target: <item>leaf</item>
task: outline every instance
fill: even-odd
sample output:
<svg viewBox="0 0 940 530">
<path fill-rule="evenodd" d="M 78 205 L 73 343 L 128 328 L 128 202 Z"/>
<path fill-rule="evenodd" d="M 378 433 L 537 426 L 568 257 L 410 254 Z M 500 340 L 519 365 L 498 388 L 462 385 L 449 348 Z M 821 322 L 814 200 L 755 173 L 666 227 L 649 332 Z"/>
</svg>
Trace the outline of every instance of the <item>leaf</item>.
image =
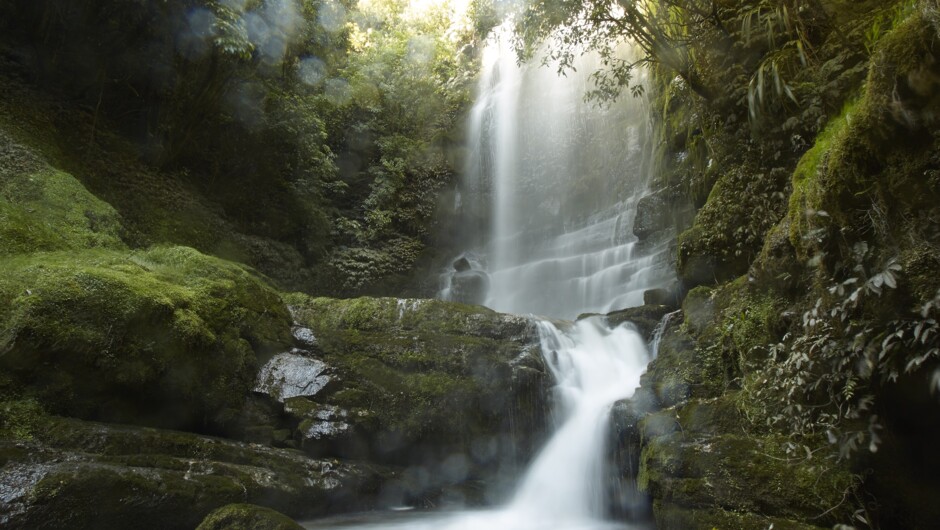
<svg viewBox="0 0 940 530">
<path fill-rule="evenodd" d="M 895 289 L 897 286 L 896 280 L 893 274 L 889 271 L 886 271 L 881 274 L 884 278 L 884 281 L 887 286 L 892 289 Z"/>
<path fill-rule="evenodd" d="M 764 97 L 763 93 L 764 85 L 764 66 L 763 64 L 758 68 L 757 81 L 757 88 L 758 100 L 762 105 L 764 102 Z"/>
</svg>

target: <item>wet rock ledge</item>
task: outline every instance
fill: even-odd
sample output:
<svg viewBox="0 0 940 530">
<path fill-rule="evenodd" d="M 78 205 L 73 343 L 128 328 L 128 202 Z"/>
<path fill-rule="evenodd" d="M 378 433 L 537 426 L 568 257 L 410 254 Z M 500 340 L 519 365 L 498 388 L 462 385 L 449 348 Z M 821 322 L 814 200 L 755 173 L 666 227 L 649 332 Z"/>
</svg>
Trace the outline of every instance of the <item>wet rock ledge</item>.
<svg viewBox="0 0 940 530">
<path fill-rule="evenodd" d="M 150 304 L 162 291 L 139 288 L 123 271 L 149 272 L 115 254 L 83 273 L 64 263 L 53 269 L 58 278 L 107 276 L 112 282 L 84 281 L 80 296 L 63 298 L 60 291 L 33 288 L 13 305 L 31 312 L 28 320 L 15 311 L 3 314 L 12 332 L 5 337 L 0 399 L 0 526 L 7 528 L 194 528 L 212 511 L 233 503 L 251 503 L 297 518 L 406 504 L 476 503 L 510 479 L 541 439 L 546 420 L 545 398 L 550 380 L 542 363 L 535 326 L 525 318 L 499 314 L 484 308 L 430 300 L 371 299 L 338 300 L 279 294 L 240 270 L 187 250 L 167 250 L 187 263 L 200 262 L 204 276 L 227 275 L 224 279 L 256 290 L 243 300 L 241 291 L 217 290 L 213 303 L 192 305 L 185 296 Z M 82 333 L 81 323 L 96 331 L 103 301 L 108 299 L 111 337 L 132 336 L 146 321 L 148 337 L 164 337 L 162 343 L 109 339 L 101 333 Z M 260 327 L 247 321 L 235 329 L 242 339 L 221 340 L 230 320 L 260 316 L 266 340 L 257 340 Z M 203 341 L 188 341 L 185 317 L 211 325 Z M 211 366 L 213 381 L 185 377 L 173 396 L 167 383 Z M 51 330 L 59 310 L 68 310 L 77 322 L 70 329 Z M 227 390 L 210 403 L 198 398 L 200 384 Z M 127 285 L 117 293 L 131 298 L 133 311 L 120 311 L 122 301 L 107 290 Z M 162 268 L 160 280 L 171 284 L 177 277 Z M 127 371 L 138 365 L 135 384 L 127 384 Z M 34 283 L 37 268 L 21 277 Z M 149 354 L 150 365 L 132 364 Z M 14 285 L 9 294 L 27 292 Z"/>
</svg>

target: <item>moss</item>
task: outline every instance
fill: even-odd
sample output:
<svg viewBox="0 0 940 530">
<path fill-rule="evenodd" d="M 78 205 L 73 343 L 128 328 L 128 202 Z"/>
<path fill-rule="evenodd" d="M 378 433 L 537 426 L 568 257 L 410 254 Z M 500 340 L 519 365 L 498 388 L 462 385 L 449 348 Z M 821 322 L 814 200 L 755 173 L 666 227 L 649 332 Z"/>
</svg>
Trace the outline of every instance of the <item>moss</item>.
<svg viewBox="0 0 940 530">
<path fill-rule="evenodd" d="M 37 401 L 30 399 L 7 399 L 0 402 L 0 439 L 31 440 L 36 432 L 42 427 L 42 422 L 45 412 Z"/>
<path fill-rule="evenodd" d="M 248 504 L 231 504 L 220 508 L 209 514 L 196 529 L 199 530 L 298 530 L 303 528 L 294 521 L 286 516 L 269 508 Z"/>
<path fill-rule="evenodd" d="M 752 265 L 748 274 L 762 290 L 772 292 L 784 298 L 797 298 L 801 293 L 801 286 L 799 282 L 803 271 L 803 265 L 797 257 L 796 250 L 790 239 L 791 216 L 788 215 L 769 232 L 765 238 L 764 245 L 759 255 Z"/>
<path fill-rule="evenodd" d="M 699 285 L 719 283 L 743 274 L 762 246 L 765 233 L 785 215 L 785 193 L 788 189 L 787 172 L 777 168 L 762 173 L 743 163 L 722 175 L 713 187 L 706 203 L 698 213 L 691 228 L 681 234 L 678 239 L 678 260 L 677 265 L 679 278 L 690 288 Z"/>
<path fill-rule="evenodd" d="M 820 252 L 833 253 L 836 242 L 822 242 L 820 236 L 831 236 L 838 228 L 844 245 L 849 246 L 869 232 L 886 239 L 900 236 L 906 224 L 902 221 L 936 204 L 937 188 L 923 177 L 931 174 L 934 139 L 924 129 L 934 126 L 940 103 L 936 89 L 940 68 L 935 59 L 936 33 L 921 9 L 915 11 L 877 42 L 868 76 L 860 96 L 847 103 L 840 115 L 833 118 L 801 161 L 793 177 L 794 193 L 789 203 L 790 239 L 800 258 L 805 260 Z"/>
<path fill-rule="evenodd" d="M 72 175 L 52 169 L 32 150 L 15 142 L 6 132 L 0 129 L 0 256 L 35 251 L 78 249 L 96 247 L 119 249 L 124 247 L 119 234 L 122 229 L 119 215 L 111 206 L 95 197 Z"/>
<path fill-rule="evenodd" d="M 23 387 L 53 411 L 84 417 L 185 427 L 206 418 L 215 422 L 226 409 L 239 406 L 253 381 L 257 355 L 268 353 L 289 344 L 289 315 L 276 293 L 244 268 L 182 247 L 167 247 L 129 253 L 95 250 L 79 252 L 52 252 L 0 259 L 0 321 L 5 332 L 0 337 L 3 368 Z"/>
<path fill-rule="evenodd" d="M 330 367 L 332 381 L 312 399 L 318 404 L 338 406 L 349 414 L 342 420 L 353 427 L 358 443 L 322 440 L 319 446 L 304 444 L 314 454 L 375 458 L 390 463 L 412 463 L 457 453 L 472 454 L 473 443 L 513 429 L 515 424 L 531 424 L 531 432 L 519 433 L 520 440 L 537 436 L 542 423 L 538 413 L 547 380 L 537 349 L 534 325 L 526 318 L 499 314 L 485 308 L 431 300 L 410 300 L 361 298 L 338 300 L 294 294 L 284 297 L 299 324 L 311 328 L 317 338 L 317 353 Z"/>
<path fill-rule="evenodd" d="M 43 196 L 32 195 L 32 199 L 0 197 L 0 254 L 33 250 L 51 250 L 92 246 L 118 248 L 122 241 L 131 247 L 140 248 L 156 244 L 184 245 L 227 259 L 250 264 L 284 285 L 294 288 L 307 288 L 314 282 L 311 261 L 296 249 L 315 239 L 294 245 L 257 234 L 253 227 L 240 226 L 221 210 L 216 196 L 207 196 L 194 186 L 187 171 L 165 171 L 149 166 L 141 160 L 141 149 L 113 132 L 105 121 L 42 93 L 4 74 L 0 79 L 0 91 L 5 95 L 0 101 L 0 188 L 7 187 L 6 180 L 29 183 L 28 178 L 42 184 Z M 284 212 L 281 208 L 255 209 L 272 222 Z M 19 68 L 0 57 L 0 70 L 15 71 Z M 243 189 L 226 184 L 224 191 Z"/>
<path fill-rule="evenodd" d="M 485 307 L 428 299 L 406 299 L 365 297 L 350 299 L 314 298 L 298 292 L 284 296 L 285 302 L 291 307 L 296 319 L 315 330 L 349 330 L 386 332 L 400 330 L 410 330 L 443 334 L 457 334 L 491 338 L 515 338 L 534 337 L 534 327 L 527 318 L 502 315 Z"/>
<path fill-rule="evenodd" d="M 642 453 L 639 486 L 659 500 L 690 508 L 719 509 L 795 520 L 834 524 L 851 516 L 850 510 L 843 502 L 845 495 L 850 493 L 855 484 L 846 464 L 801 457 L 788 457 L 785 451 L 786 438 L 781 436 L 751 437 L 734 434 L 701 437 L 678 431 L 653 438 L 646 443 Z"/>
<path fill-rule="evenodd" d="M 797 251 L 799 260 L 806 261 L 811 257 L 809 247 L 812 228 L 815 220 L 830 215 L 823 207 L 820 197 L 820 188 L 819 175 L 824 170 L 826 161 L 833 146 L 839 142 L 859 108 L 860 97 L 847 102 L 839 115 L 832 119 L 815 139 L 815 143 L 801 158 L 793 174 L 793 191 L 789 200 L 788 213 L 790 242 Z"/>
<path fill-rule="evenodd" d="M 48 170 L 23 178 L 38 187 L 36 197 L 23 197 L 24 189 L 15 190 L 9 185 L 0 189 L 0 254 L 11 254 L 27 252 L 87 248 L 91 247 L 120 248 L 124 245 L 118 236 L 120 227 L 117 213 L 106 204 L 93 197 L 72 177 L 65 173 Z"/>
<path fill-rule="evenodd" d="M 13 526 L 28 527 L 61 526 L 80 527 L 98 526 L 105 527 L 152 527 L 152 523 L 140 521 L 140 514 L 147 514 L 152 518 L 158 517 L 163 528 L 193 528 L 199 521 L 201 515 L 233 498 L 238 498 L 244 493 L 239 485 L 223 478 L 207 475 L 184 478 L 183 473 L 160 473 L 160 480 L 154 480 L 153 474 L 144 468 L 94 465 L 80 462 L 56 467 L 30 489 L 30 503 L 41 508 L 32 510 L 18 520 L 27 524 Z"/>
<path fill-rule="evenodd" d="M 690 433 L 718 434 L 723 433 L 740 432 L 744 422 L 738 404 L 737 393 L 729 392 L 717 398 L 709 400 L 694 400 L 676 410 L 677 421 L 683 432 Z"/>
<path fill-rule="evenodd" d="M 744 277 L 736 281 L 721 287 L 716 294 L 716 320 L 708 331 L 701 336 L 702 340 L 721 347 L 726 359 L 733 364 L 737 376 L 762 367 L 766 360 L 769 346 L 778 343 L 786 329 L 786 322 L 781 323 L 781 316 L 787 306 L 787 302 L 773 293 L 757 291 Z"/>
<path fill-rule="evenodd" d="M 498 403 L 496 407 L 485 405 L 487 388 L 510 384 L 510 373 L 505 363 L 514 355 L 494 340 L 455 336 L 418 336 L 400 337 L 393 334 L 367 333 L 342 333 L 333 335 L 321 329 L 321 343 L 327 360 L 342 374 L 343 385 L 335 394 L 320 398 L 347 409 L 375 409 L 371 416 L 379 422 L 379 429 L 400 433 L 409 439 L 415 440 L 430 434 L 459 438 L 495 421 L 504 403 Z"/>
<path fill-rule="evenodd" d="M 718 351 L 698 348 L 693 338 L 685 331 L 681 320 L 674 319 L 665 330 L 660 343 L 657 358 L 650 362 L 645 373 L 641 377 L 642 391 L 651 393 L 655 403 L 662 407 L 668 407 L 682 402 L 690 398 L 708 398 L 717 396 L 724 390 L 726 383 L 722 368 L 721 358 Z"/>
<path fill-rule="evenodd" d="M 822 528 L 811 524 L 746 512 L 717 509 L 701 509 L 689 508 L 665 502 L 657 501 L 653 506 L 655 521 L 659 530 L 766 530 L 770 528 L 781 530 L 818 530 Z"/>
<path fill-rule="evenodd" d="M 715 314 L 715 310 L 713 300 L 714 289 L 706 286 L 699 286 L 689 291 L 684 300 L 682 305 L 685 327 L 692 335 L 700 335 L 709 327 L 714 320 Z"/>
</svg>

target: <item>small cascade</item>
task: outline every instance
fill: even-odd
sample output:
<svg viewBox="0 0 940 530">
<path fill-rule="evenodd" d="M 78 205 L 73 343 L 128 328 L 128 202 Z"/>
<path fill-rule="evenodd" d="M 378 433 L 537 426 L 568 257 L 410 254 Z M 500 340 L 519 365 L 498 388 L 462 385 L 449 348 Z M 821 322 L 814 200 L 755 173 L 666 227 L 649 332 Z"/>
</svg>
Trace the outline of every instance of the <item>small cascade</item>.
<svg viewBox="0 0 940 530">
<path fill-rule="evenodd" d="M 430 516 L 417 514 L 413 517 L 354 525 L 343 524 L 342 528 L 413 530 L 591 530 L 640 528 L 606 520 L 606 441 L 608 437 L 607 418 L 613 403 L 632 395 L 649 360 L 644 339 L 631 327 L 624 325 L 611 329 L 600 319 L 586 319 L 560 327 L 548 321 L 539 321 L 538 328 L 541 346 L 547 364 L 557 383 L 554 389 L 554 414 L 558 425 L 556 431 L 529 467 L 510 502 L 499 509 L 438 514 Z M 308 528 L 339 528 L 331 525 L 311 523 Z"/>
<path fill-rule="evenodd" d="M 681 313 L 681 309 L 665 314 L 654 329 L 650 345 L 650 356 L 652 360 L 658 358 L 659 346 L 665 332 L 672 319 L 677 315 Z"/>
<path fill-rule="evenodd" d="M 575 528 L 602 521 L 605 513 L 604 470 L 605 443 L 607 438 L 607 417 L 613 403 L 632 395 L 649 360 L 643 339 L 635 330 L 625 326 L 610 329 L 596 319 L 584 319 L 565 332 L 546 321 L 538 323 L 543 352 L 557 383 L 555 390 L 556 412 L 561 421 L 557 431 L 529 468 L 508 510 L 524 514 L 526 520 L 543 519 L 546 525 L 554 521 L 561 526 L 564 522 Z"/>
</svg>

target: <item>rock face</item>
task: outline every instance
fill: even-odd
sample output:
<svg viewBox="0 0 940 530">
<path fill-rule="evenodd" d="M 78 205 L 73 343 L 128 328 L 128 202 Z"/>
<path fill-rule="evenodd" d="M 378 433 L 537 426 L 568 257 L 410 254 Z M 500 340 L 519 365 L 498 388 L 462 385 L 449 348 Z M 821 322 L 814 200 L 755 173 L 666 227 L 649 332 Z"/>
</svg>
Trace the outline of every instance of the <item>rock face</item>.
<svg viewBox="0 0 940 530">
<path fill-rule="evenodd" d="M 611 312 L 604 316 L 611 327 L 627 322 L 631 323 L 644 338 L 648 341 L 652 340 L 652 335 L 656 327 L 665 315 L 675 309 L 666 305 L 644 305 Z M 580 315 L 579 319 L 587 317 L 591 315 Z"/>
<path fill-rule="evenodd" d="M 265 432 L 269 435 L 288 430 L 293 444 L 313 456 L 362 459 L 411 469 L 405 473 L 420 478 L 415 484 L 402 483 L 386 493 L 398 503 L 439 495 L 441 490 L 479 481 L 510 480 L 517 463 L 523 461 L 542 438 L 547 417 L 545 397 L 551 382 L 542 361 L 535 325 L 526 318 L 496 313 L 485 308 L 434 300 L 361 298 L 350 300 L 315 298 L 297 294 L 286 297 L 298 326 L 307 330 L 304 335 L 316 338 L 306 346 L 272 356 L 260 370 L 253 393 L 274 405 Z M 461 491 L 467 500 L 478 500 L 479 493 Z"/>
<path fill-rule="evenodd" d="M 454 301 L 467 304 L 482 304 L 486 300 L 490 285 L 489 275 L 486 272 L 477 270 L 463 270 L 455 273 L 451 279 L 451 295 Z"/>
<path fill-rule="evenodd" d="M 637 204 L 633 228 L 634 234 L 642 241 L 650 239 L 656 240 L 666 238 L 688 227 L 692 220 L 695 212 L 693 206 L 682 193 L 668 188 L 663 188 L 647 195 L 640 199 Z"/>
<path fill-rule="evenodd" d="M 716 352 L 700 351 L 690 329 L 696 329 L 679 315 L 670 320 L 659 347 L 659 356 L 652 361 L 633 398 L 616 403 L 611 415 L 611 459 L 619 470 L 619 476 L 611 478 L 610 510 L 625 517 L 640 518 L 649 515 L 645 510 L 651 500 L 657 528 L 674 530 L 723 528 L 764 529 L 773 524 L 775 528 L 811 529 L 817 520 L 826 524 L 835 520 L 844 493 L 852 488 L 853 478 L 846 467 L 826 461 L 787 456 L 787 437 L 754 433 L 737 406 L 735 392 L 729 392 L 723 361 Z M 818 518 L 832 508 L 823 521 Z"/>
<path fill-rule="evenodd" d="M 620 458 L 623 476 L 638 468 L 638 488 L 650 496 L 658 529 L 847 527 L 860 524 L 874 528 L 935 527 L 938 511 L 938 458 L 914 457 L 940 442 L 940 408 L 928 382 L 937 375 L 938 339 L 913 339 L 938 321 L 940 283 L 937 223 L 940 187 L 938 20 L 932 2 L 917 2 L 869 45 L 871 53 L 852 56 L 862 47 L 852 28 L 867 28 L 874 13 L 860 4 L 819 26 L 819 64 L 840 67 L 804 70 L 807 86 L 831 86 L 835 104 L 813 125 L 806 114 L 763 116 L 767 130 L 740 143 L 743 121 L 727 102 L 688 100 L 680 83 L 663 83 L 661 126 L 667 155 L 655 186 L 685 186 L 699 210 L 690 227 L 677 238 L 677 271 L 686 295 L 682 313 L 668 329 L 634 399 L 615 406 L 613 443 L 624 456 L 640 453 L 639 459 Z M 638 205 L 637 235 L 644 237 L 660 222 L 663 200 L 651 195 Z M 799 128 L 809 132 L 801 146 L 768 157 L 775 134 Z M 710 145 L 696 161 L 694 143 Z M 710 130 L 699 129 L 711 119 L 725 123 Z"/>
<path fill-rule="evenodd" d="M 0 526 L 12 529 L 43 528 L 90 528 L 193 529 L 209 512 L 223 505 L 246 502 L 264 505 L 298 518 L 369 506 L 383 482 L 394 476 L 390 471 L 363 464 L 343 463 L 333 460 L 313 460 L 298 451 L 277 449 L 178 432 L 136 427 L 108 425 L 53 417 L 34 416 L 20 441 L 0 441 L 0 482 L 4 491 L 0 498 Z"/>
</svg>

